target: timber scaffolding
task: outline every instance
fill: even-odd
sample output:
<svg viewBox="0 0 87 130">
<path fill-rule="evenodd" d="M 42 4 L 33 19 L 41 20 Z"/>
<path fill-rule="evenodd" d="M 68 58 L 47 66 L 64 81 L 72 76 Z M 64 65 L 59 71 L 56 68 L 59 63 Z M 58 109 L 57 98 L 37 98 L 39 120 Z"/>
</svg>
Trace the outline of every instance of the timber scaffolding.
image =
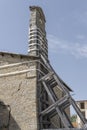
<svg viewBox="0 0 87 130">
<path fill-rule="evenodd" d="M 72 105 L 72 106 L 80 118 L 83 123 L 83 126 L 81 130 L 86 129 L 87 129 L 87 121 L 78 107 L 75 101 L 70 94 L 69 90 L 67 89 L 70 89 L 61 79 L 56 73 L 52 67 L 49 63 L 50 62 L 46 62 L 46 61 L 41 55 L 43 62 L 44 60 L 45 67 L 46 65 L 48 69 L 46 70 L 49 70 L 47 74 L 41 78 L 40 77 L 39 82 L 41 82 L 44 88 L 43 93 L 41 90 L 41 97 L 44 93 L 44 89 L 50 99 L 52 104 L 48 106 L 46 107 L 48 108 L 44 108 L 44 110 L 40 112 L 40 118 L 41 116 L 40 121 L 41 119 L 43 120 L 43 118 L 44 116 L 46 120 L 47 118 L 47 126 L 46 125 L 44 126 L 49 128 L 50 124 L 49 119 L 56 115 L 57 114 L 60 119 L 62 123 L 62 128 L 63 126 L 64 130 L 78 130 L 76 127 L 75 129 L 73 125 L 72 125 L 70 117 L 67 114 L 66 109 Z M 54 90 L 54 88 L 58 88 L 59 89 L 63 92 L 63 96 L 62 97 L 58 99 L 58 97 Z M 42 120 L 43 124 L 45 122 L 43 121 Z M 44 130 L 46 130 L 45 128 Z M 51 130 L 51 127 L 50 129 Z"/>
<path fill-rule="evenodd" d="M 83 115 L 82 114 L 75 101 L 70 94 L 70 91 L 72 91 L 56 73 L 50 64 L 48 58 L 48 46 L 46 37 L 45 26 L 45 21 L 46 23 L 45 17 L 41 8 L 40 7 L 32 6 L 30 7 L 31 13 L 30 23 L 29 36 L 29 44 L 30 50 L 27 51 L 29 51 L 29 55 L 33 56 L 37 56 L 40 58 L 40 62 L 45 66 L 43 66 L 40 64 L 38 64 L 38 86 L 37 90 L 38 94 L 38 100 L 39 122 L 39 129 L 45 129 L 49 130 L 50 129 L 54 129 L 52 126 L 51 118 L 57 115 L 58 119 L 58 122 L 60 119 L 60 126 L 61 128 L 65 128 L 65 130 L 74 130 L 77 128 L 73 128 L 73 126 L 71 122 L 71 120 L 66 111 L 71 105 L 79 116 L 83 123 L 83 126 L 81 130 L 86 129 L 87 129 L 87 121 Z M 55 92 L 59 89 L 62 93 L 62 97 L 58 97 L 58 94 Z M 44 74 L 44 75 L 42 74 L 43 72 Z M 55 89 L 56 91 L 54 91 Z"/>
</svg>

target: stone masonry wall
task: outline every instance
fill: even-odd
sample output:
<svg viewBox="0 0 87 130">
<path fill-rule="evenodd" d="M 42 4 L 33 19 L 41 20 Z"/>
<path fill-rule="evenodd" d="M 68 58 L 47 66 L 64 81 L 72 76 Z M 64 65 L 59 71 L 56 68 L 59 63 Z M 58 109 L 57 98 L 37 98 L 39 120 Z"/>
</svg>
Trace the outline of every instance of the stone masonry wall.
<svg viewBox="0 0 87 130">
<path fill-rule="evenodd" d="M 0 63 L 0 122 L 1 120 L 0 126 L 0 130 L 8 130 L 9 127 L 9 130 L 37 130 L 37 111 L 36 90 L 36 85 L 37 81 L 36 76 L 36 63 L 32 62 L 34 63 L 23 64 L 16 66 L 1 68 L 2 65 L 6 64 L 8 65 L 20 61 L 18 62 L 22 61 L 16 58 L 9 58 L 9 62 L 7 58 L 7 57 L 4 56 L 3 60 L 1 57 L 0 61 L 1 65 Z M 32 71 L 21 73 L 18 74 L 19 70 L 21 72 L 25 70 L 29 70 L 30 69 L 35 69 Z M 13 74 L 13 75 L 10 73 L 14 73 L 17 72 L 17 74 Z M 24 60 L 25 61 L 26 57 Z M 23 62 L 23 59 L 22 60 Z"/>
</svg>

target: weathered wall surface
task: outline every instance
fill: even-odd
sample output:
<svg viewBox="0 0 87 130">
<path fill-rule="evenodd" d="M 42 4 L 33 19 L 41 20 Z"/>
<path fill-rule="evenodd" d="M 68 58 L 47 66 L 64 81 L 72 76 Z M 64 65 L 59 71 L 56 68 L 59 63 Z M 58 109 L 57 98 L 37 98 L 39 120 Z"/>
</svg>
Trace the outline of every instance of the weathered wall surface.
<svg viewBox="0 0 87 130">
<path fill-rule="evenodd" d="M 7 55 L 2 58 L 2 56 L 0 56 L 0 107 L 1 105 L 0 114 L 0 120 L 2 121 L 0 125 L 0 130 L 7 130 L 9 126 L 9 130 L 37 130 L 37 111 L 36 90 L 36 81 L 37 83 L 36 74 L 36 63 L 21 64 L 16 66 L 6 67 L 2 68 L 1 66 L 5 64 L 6 65 L 14 63 L 12 62 L 17 63 L 23 61 L 23 62 L 27 60 L 26 58 L 25 58 L 21 60 L 16 57 L 15 58 L 10 56 L 7 56 Z M 20 73 L 21 72 L 25 70 L 30 70 L 28 69 L 33 69 L 33 70 L 28 72 Z M 16 75 L 15 73 L 16 71 L 17 73 Z M 12 75 L 13 72 L 14 74 Z M 7 58 L 8 57 L 10 58 Z"/>
</svg>

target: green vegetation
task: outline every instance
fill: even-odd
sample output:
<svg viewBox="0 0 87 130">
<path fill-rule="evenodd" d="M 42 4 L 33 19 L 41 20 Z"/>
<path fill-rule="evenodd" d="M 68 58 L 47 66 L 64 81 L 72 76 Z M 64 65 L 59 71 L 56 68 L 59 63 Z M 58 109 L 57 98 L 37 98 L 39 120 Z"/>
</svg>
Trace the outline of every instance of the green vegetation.
<svg viewBox="0 0 87 130">
<path fill-rule="evenodd" d="M 78 115 L 72 115 L 71 118 L 71 122 L 76 122 L 77 116 Z"/>
</svg>

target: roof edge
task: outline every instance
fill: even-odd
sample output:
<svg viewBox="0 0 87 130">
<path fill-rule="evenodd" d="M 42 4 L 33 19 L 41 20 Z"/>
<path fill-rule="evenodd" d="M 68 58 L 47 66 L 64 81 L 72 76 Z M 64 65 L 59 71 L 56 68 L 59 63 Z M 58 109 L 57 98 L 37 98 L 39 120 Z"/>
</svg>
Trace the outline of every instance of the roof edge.
<svg viewBox="0 0 87 130">
<path fill-rule="evenodd" d="M 36 9 L 41 15 L 44 19 L 45 23 L 46 21 L 45 16 L 41 7 L 37 6 L 31 6 L 29 7 L 31 11 Z"/>
<path fill-rule="evenodd" d="M 26 57 L 33 58 L 39 58 L 37 56 L 33 56 L 25 54 L 20 54 L 16 53 L 6 52 L 1 51 L 0 54 L 1 55 L 5 55 L 18 56 Z"/>
</svg>

